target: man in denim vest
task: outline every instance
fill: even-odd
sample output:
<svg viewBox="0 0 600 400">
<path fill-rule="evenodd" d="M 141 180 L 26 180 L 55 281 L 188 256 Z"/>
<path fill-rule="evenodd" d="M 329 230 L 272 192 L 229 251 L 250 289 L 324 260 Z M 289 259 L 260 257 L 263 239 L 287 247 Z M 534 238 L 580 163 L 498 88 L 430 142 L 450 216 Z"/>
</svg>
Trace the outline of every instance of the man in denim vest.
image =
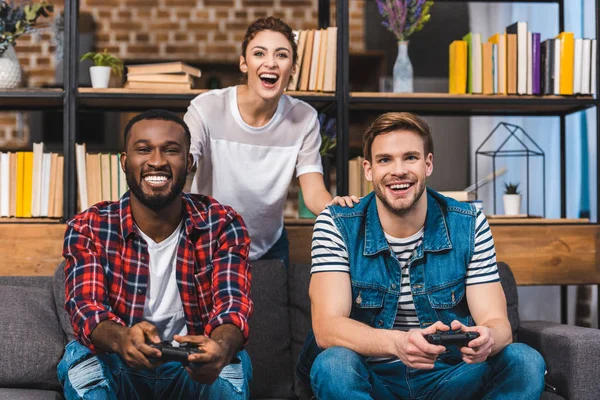
<svg viewBox="0 0 600 400">
<path fill-rule="evenodd" d="M 511 328 L 507 317 L 506 300 L 499 280 L 493 239 L 485 216 L 468 204 L 458 202 L 426 188 L 426 181 L 433 171 L 433 146 L 430 128 L 421 118 L 409 113 L 388 113 L 379 117 L 365 133 L 363 143 L 365 176 L 375 190 L 351 208 L 330 206 L 319 215 L 313 231 L 310 294 L 314 335 L 309 335 L 299 360 L 297 371 L 301 378 L 309 376 L 313 391 L 318 399 L 449 399 L 453 398 L 538 399 L 543 389 L 545 364 L 540 354 L 524 344 L 512 344 Z M 430 344 L 423 336 L 437 332 L 476 332 L 480 335 L 466 346 L 445 346 Z"/>
</svg>

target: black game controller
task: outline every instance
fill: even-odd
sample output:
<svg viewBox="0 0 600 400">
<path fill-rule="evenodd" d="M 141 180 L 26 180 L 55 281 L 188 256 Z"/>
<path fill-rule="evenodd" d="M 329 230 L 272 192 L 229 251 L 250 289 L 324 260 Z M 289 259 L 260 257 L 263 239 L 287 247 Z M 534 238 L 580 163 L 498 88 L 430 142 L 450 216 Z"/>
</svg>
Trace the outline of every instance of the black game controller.
<svg viewBox="0 0 600 400">
<path fill-rule="evenodd" d="M 433 334 L 428 334 L 424 335 L 425 339 L 430 343 L 436 345 L 448 346 L 450 345 L 463 346 L 467 346 L 470 341 L 479 337 L 479 332 L 447 332 L 439 331 Z"/>
<path fill-rule="evenodd" d="M 151 347 L 160 350 L 162 355 L 160 358 L 156 358 L 154 359 L 167 362 L 172 361 L 179 362 L 185 366 L 189 366 L 188 355 L 202 353 L 204 352 L 192 344 L 183 344 L 179 347 L 174 347 L 169 341 L 164 341 L 160 343 L 147 343 Z M 191 365 L 196 367 L 200 365 L 199 363 L 192 363 Z"/>
</svg>

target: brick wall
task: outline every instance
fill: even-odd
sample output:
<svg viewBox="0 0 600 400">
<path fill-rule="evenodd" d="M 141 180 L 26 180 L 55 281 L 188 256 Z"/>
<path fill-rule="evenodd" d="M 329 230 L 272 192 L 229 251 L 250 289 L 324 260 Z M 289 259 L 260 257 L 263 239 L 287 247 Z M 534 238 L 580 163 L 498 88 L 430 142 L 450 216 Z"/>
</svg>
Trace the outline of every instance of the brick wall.
<svg viewBox="0 0 600 400">
<path fill-rule="evenodd" d="M 96 48 L 100 51 L 106 48 L 126 61 L 179 59 L 236 63 L 239 57 L 239 48 L 247 26 L 258 17 L 272 15 L 280 17 L 295 29 L 308 29 L 317 27 L 318 0 L 80 0 L 80 13 L 88 13 L 93 16 Z M 56 66 L 55 49 L 50 30 L 41 33 L 21 37 L 16 47 L 24 75 L 24 86 L 29 87 L 53 86 Z M 23 116 L 25 124 L 17 124 L 16 113 L 0 113 L 0 147 L 12 149 L 28 145 L 27 116 Z M 350 51 L 364 51 L 364 0 L 350 0 Z M 64 1 L 55 0 L 55 16 L 62 11 Z M 332 20 L 335 24 L 335 0 L 332 0 Z"/>
</svg>

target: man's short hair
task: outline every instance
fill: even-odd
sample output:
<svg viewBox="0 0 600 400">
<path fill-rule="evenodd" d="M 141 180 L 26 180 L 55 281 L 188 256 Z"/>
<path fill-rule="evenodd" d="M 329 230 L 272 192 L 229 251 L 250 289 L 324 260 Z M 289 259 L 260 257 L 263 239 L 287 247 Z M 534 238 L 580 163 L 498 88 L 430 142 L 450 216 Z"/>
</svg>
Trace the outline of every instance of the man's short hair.
<svg viewBox="0 0 600 400">
<path fill-rule="evenodd" d="M 158 109 L 152 109 L 137 115 L 130 120 L 125 128 L 124 137 L 126 147 L 132 127 L 138 122 L 144 120 L 159 120 L 170 121 L 174 122 L 178 124 L 184 129 L 185 133 L 185 142 L 189 151 L 191 144 L 191 134 L 189 128 L 182 118 L 171 112 L 166 110 Z"/>
<path fill-rule="evenodd" d="M 425 156 L 434 152 L 433 145 L 433 140 L 431 130 L 428 124 L 422 119 L 415 114 L 404 112 L 390 112 L 381 115 L 372 123 L 363 136 L 363 152 L 364 158 L 370 162 L 372 161 L 371 147 L 375 138 L 379 135 L 399 130 L 405 130 L 413 132 L 419 135 L 423 140 L 424 144 Z"/>
</svg>

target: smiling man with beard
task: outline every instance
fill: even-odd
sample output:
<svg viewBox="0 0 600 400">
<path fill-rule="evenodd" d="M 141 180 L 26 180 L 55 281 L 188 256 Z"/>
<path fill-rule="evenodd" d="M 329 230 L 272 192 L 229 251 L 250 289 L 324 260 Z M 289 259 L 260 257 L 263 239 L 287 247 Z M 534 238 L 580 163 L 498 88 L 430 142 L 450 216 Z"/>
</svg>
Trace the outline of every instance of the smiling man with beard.
<svg viewBox="0 0 600 400">
<path fill-rule="evenodd" d="M 330 206 L 317 217 L 313 232 L 310 294 L 313 330 L 307 339 L 297 365 L 300 380 L 310 384 L 317 399 L 489 399 L 537 399 L 544 387 L 544 362 L 540 354 L 524 344 L 512 344 L 512 332 L 507 316 L 506 302 L 497 269 L 493 239 L 485 216 L 470 205 L 447 198 L 426 187 L 426 181 L 433 171 L 433 142 L 429 126 L 417 116 L 409 113 L 388 113 L 377 118 L 363 137 L 364 171 L 367 180 L 373 183 L 374 191 L 352 208 Z M 446 347 L 429 343 L 424 335 L 453 330 L 479 335 L 467 345 Z"/>
<path fill-rule="evenodd" d="M 248 256 L 250 239 L 241 217 L 231 208 L 220 204 L 210 197 L 182 193 L 193 160 L 190 154 L 190 132 L 183 120 L 168 111 L 151 110 L 133 117 L 125 129 L 125 152 L 121 154 L 121 163 L 130 189 L 119 201 L 98 203 L 68 221 L 63 253 L 65 259 L 66 299 L 65 308 L 69 313 L 77 341 L 69 342 L 58 368 L 59 380 L 63 386 L 66 399 L 143 398 L 248 399 L 251 366 L 249 358 L 243 347 L 248 337 L 248 321 L 253 308 L 250 296 L 251 277 Z M 192 345 L 202 352 L 188 356 L 189 368 L 177 362 L 156 362 L 162 353 L 148 344 L 163 342 Z"/>
</svg>

